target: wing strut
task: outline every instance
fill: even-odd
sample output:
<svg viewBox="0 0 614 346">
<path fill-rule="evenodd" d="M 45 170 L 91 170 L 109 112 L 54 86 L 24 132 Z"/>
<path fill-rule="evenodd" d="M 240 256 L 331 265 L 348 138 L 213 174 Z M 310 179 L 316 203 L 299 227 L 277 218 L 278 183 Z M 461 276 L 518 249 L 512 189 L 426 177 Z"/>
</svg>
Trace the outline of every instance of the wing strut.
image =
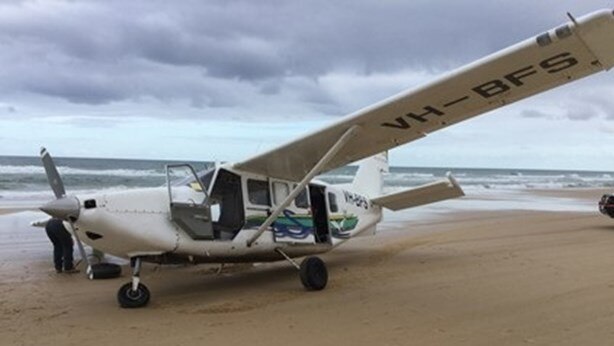
<svg viewBox="0 0 614 346">
<path fill-rule="evenodd" d="M 247 240 L 247 246 L 250 247 L 271 225 L 275 221 L 279 215 L 296 197 L 315 176 L 320 173 L 326 164 L 335 157 L 335 156 L 343 147 L 356 133 L 360 127 L 358 125 L 354 125 L 349 128 L 313 167 L 301 181 L 274 211 L 268 217 L 262 225 L 260 226 L 255 234 Z"/>
</svg>

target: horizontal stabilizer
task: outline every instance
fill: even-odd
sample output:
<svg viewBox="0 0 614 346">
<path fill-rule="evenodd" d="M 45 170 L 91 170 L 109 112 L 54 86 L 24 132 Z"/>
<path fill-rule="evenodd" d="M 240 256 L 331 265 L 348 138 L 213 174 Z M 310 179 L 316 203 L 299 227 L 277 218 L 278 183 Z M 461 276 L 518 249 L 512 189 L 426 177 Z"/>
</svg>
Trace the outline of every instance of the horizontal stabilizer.
<svg viewBox="0 0 614 346">
<path fill-rule="evenodd" d="M 391 194 L 372 199 L 373 203 L 394 211 L 410 208 L 459 197 L 464 196 L 464 193 L 462 189 L 449 172 L 447 178 L 442 180 L 427 184 L 414 188 L 404 190 Z"/>
</svg>

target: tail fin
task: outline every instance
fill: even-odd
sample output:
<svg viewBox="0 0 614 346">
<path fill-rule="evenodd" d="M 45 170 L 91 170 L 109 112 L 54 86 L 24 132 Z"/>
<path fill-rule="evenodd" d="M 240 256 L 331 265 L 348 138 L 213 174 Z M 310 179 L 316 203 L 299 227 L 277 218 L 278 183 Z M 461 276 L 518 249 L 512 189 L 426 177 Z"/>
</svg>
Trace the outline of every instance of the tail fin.
<svg viewBox="0 0 614 346">
<path fill-rule="evenodd" d="M 359 167 L 352 184 L 354 190 L 364 194 L 369 197 L 373 198 L 381 195 L 383 186 L 383 173 L 388 173 L 389 169 L 388 160 L 388 152 L 382 152 L 382 153 L 375 155 L 364 160 L 359 165 Z"/>
</svg>

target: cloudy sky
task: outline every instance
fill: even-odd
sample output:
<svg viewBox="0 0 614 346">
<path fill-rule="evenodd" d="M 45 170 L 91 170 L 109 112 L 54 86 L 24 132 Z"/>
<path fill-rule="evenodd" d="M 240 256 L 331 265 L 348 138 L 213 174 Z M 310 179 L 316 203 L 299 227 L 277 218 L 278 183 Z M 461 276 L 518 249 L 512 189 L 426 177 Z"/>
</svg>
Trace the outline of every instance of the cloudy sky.
<svg viewBox="0 0 614 346">
<path fill-rule="evenodd" d="M 342 116 L 408 88 L 419 85 L 451 70 L 563 23 L 568 11 L 578 16 L 614 4 L 604 0 L 508 0 L 318 1 L 226 1 L 2 1 L 0 10 L 0 155 L 35 155 L 43 144 L 56 156 L 212 160 L 238 161 L 325 125 Z M 410 166 L 544 168 L 614 170 L 614 72 L 604 73 L 462 123 L 392 151 L 391 164 Z"/>
</svg>

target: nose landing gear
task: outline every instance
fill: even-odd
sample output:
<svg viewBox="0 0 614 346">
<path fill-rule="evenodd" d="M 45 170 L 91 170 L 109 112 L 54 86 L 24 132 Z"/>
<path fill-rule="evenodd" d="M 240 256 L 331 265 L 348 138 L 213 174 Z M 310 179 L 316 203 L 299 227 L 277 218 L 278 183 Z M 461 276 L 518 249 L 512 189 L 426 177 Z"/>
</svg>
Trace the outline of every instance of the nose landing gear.
<svg viewBox="0 0 614 346">
<path fill-rule="evenodd" d="M 117 294 L 117 298 L 119 305 L 123 308 L 138 308 L 147 305 L 150 299 L 150 294 L 149 290 L 145 285 L 140 283 L 141 258 L 136 257 L 131 259 L 132 277 L 132 281 L 127 283 L 120 287 Z"/>
</svg>

